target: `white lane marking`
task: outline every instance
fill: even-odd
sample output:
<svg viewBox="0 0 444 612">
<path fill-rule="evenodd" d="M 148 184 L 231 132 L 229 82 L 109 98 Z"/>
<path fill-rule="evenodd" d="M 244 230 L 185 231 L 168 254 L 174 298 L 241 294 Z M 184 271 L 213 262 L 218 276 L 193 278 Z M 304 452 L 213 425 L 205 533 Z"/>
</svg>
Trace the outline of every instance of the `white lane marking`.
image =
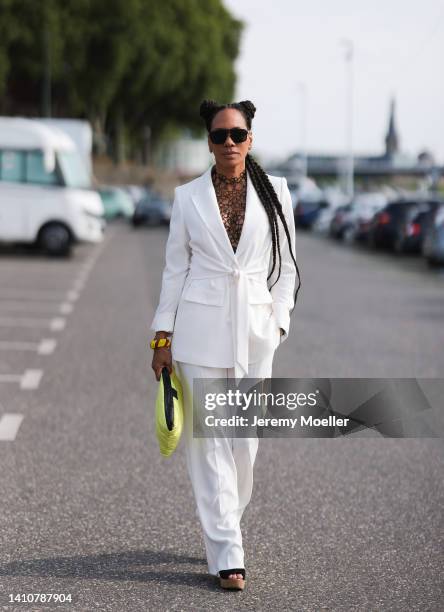
<svg viewBox="0 0 444 612">
<path fill-rule="evenodd" d="M 43 370 L 28 369 L 24 373 L 21 378 L 20 387 L 22 389 L 32 390 L 38 388 L 43 375 Z"/>
<path fill-rule="evenodd" d="M 0 317 L 0 326 L 17 327 L 47 327 L 49 319 L 39 318 L 29 318 L 7 317 Z"/>
<path fill-rule="evenodd" d="M 74 301 L 78 299 L 80 293 L 85 287 L 87 281 L 101 253 L 105 246 L 113 236 L 115 232 L 111 232 L 105 236 L 103 240 L 99 243 L 94 251 L 82 266 L 73 283 L 71 291 L 68 292 L 67 296 L 70 301 Z"/>
<path fill-rule="evenodd" d="M 0 383 L 11 382 L 21 382 L 22 378 L 22 375 L 8 374 L 0 374 Z"/>
<path fill-rule="evenodd" d="M 64 329 L 66 325 L 66 320 L 61 317 L 51 319 L 50 328 L 53 331 L 58 331 Z"/>
<path fill-rule="evenodd" d="M 61 262 L 55 259 L 52 261 L 33 259 L 35 258 L 30 258 L 26 260 L 13 259 L 3 266 L 9 269 L 15 266 L 19 268 L 27 267 L 25 268 L 33 273 L 35 269 L 36 271 L 41 269 L 51 271 L 55 270 L 60 265 L 66 266 L 66 269 L 74 269 L 82 265 L 81 261 L 71 260 Z"/>
<path fill-rule="evenodd" d="M 0 296 L 0 312 L 7 311 L 14 311 L 14 313 L 34 314 L 35 313 L 50 313 L 56 311 L 62 312 L 66 310 L 66 313 L 72 312 L 73 306 L 67 302 L 63 302 L 59 305 L 53 301 L 44 303 L 35 301 L 5 301 Z"/>
<path fill-rule="evenodd" d="M 78 300 L 80 296 L 80 292 L 84 287 L 88 278 L 102 251 L 114 235 L 116 231 L 108 231 L 108 233 L 85 263 L 80 266 L 80 272 L 69 290 L 62 290 L 54 288 L 43 289 L 2 287 L 0 296 L 0 300 L 16 300 L 20 299 L 39 300 L 50 303 L 56 301 L 63 301 L 59 306 L 59 313 L 65 315 L 73 312 L 73 305 L 69 303 Z M 51 319 L 24 317 L 7 317 L 0 317 L 0 326 L 15 327 L 28 327 L 32 328 L 47 327 L 53 331 L 58 331 L 64 329 L 67 321 L 62 317 L 55 317 Z M 40 343 L 12 342 L 0 342 L 0 350 L 37 350 L 38 354 L 51 354 L 56 346 L 56 339 L 43 339 Z M 0 375 L 0 382 L 18 381 L 16 375 Z M 17 305 L 20 310 L 23 304 Z M 54 269 L 51 263 L 50 268 Z"/>
<path fill-rule="evenodd" d="M 73 305 L 67 302 L 65 302 L 60 305 L 59 312 L 62 314 L 68 314 L 72 312 L 73 310 Z"/>
<path fill-rule="evenodd" d="M 48 301 L 62 301 L 65 295 L 66 291 L 60 289 L 60 290 L 51 289 L 45 290 L 22 289 L 16 288 L 9 288 L 1 287 L 1 299 L 32 299 Z"/>
<path fill-rule="evenodd" d="M 38 344 L 35 342 L 31 342 L 9 341 L 0 341 L 0 350 L 23 350 L 36 351 L 38 348 Z"/>
<path fill-rule="evenodd" d="M 66 299 L 69 301 L 74 301 L 78 300 L 79 296 L 79 294 L 77 291 L 71 290 L 69 291 L 68 291 L 66 295 Z"/>
<path fill-rule="evenodd" d="M 16 413 L 6 413 L 1 416 L 0 421 L 0 441 L 14 441 L 24 417 L 24 415 Z"/>
<path fill-rule="evenodd" d="M 53 353 L 56 347 L 57 343 L 58 342 L 54 339 L 48 338 L 50 339 L 42 339 L 39 344 L 37 350 L 38 354 L 44 355 L 48 355 Z"/>
<path fill-rule="evenodd" d="M 55 349 L 57 342 L 55 339 L 43 339 L 39 342 L 11 341 L 0 341 L 0 350 L 7 350 L 30 351 L 35 351 L 39 354 L 46 355 L 51 354 Z"/>
<path fill-rule="evenodd" d="M 53 330 L 58 330 L 64 328 L 66 323 L 65 319 L 60 317 L 56 317 L 51 319 L 41 318 L 19 317 L 0 317 L 0 326 L 15 327 L 29 327 L 33 328 L 48 327 Z"/>
</svg>

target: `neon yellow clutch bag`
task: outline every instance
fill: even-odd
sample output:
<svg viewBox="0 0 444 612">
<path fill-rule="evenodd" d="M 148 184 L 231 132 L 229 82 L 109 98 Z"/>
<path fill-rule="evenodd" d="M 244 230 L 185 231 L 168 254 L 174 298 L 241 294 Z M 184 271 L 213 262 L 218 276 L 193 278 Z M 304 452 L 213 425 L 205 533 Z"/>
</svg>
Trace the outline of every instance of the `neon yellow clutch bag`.
<svg viewBox="0 0 444 612">
<path fill-rule="evenodd" d="M 174 452 L 179 442 L 182 433 L 184 416 L 183 411 L 183 393 L 180 381 L 173 368 L 171 375 L 169 373 L 167 367 L 163 367 L 161 375 L 156 400 L 156 433 L 160 448 L 160 452 L 163 456 L 168 457 Z"/>
</svg>

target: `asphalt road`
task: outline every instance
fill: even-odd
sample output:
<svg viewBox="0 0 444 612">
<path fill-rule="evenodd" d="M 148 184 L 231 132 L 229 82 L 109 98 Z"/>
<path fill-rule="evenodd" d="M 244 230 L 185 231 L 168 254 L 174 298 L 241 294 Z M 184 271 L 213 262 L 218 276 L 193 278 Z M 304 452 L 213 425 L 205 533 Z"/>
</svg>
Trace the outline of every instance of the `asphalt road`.
<svg viewBox="0 0 444 612">
<path fill-rule="evenodd" d="M 0 454 L 1 478 L 0 547 L 0 610 L 52 610 L 56 605 L 9 603 L 10 595 L 38 593 L 71 594 L 72 602 L 58 607 L 73 610 L 285 610 L 318 611 L 443 610 L 443 438 L 404 439 L 364 438 L 261 440 L 256 464 L 253 499 L 242 520 L 248 582 L 245 592 L 223 592 L 208 574 L 182 446 L 170 460 L 160 457 L 153 427 L 153 408 L 157 385 L 150 367 L 149 328 L 158 299 L 167 229 L 133 230 L 121 223 L 110 227 L 101 246 L 81 246 L 70 261 L 49 260 L 36 254 L 3 251 L 0 255 Z M 299 231 L 297 251 L 303 286 L 292 321 L 291 335 L 276 353 L 273 375 L 285 377 L 389 377 L 444 378 L 444 275 L 427 271 L 421 261 L 351 249 Z M 442 432 L 442 395 L 436 393 L 437 429 Z"/>
</svg>

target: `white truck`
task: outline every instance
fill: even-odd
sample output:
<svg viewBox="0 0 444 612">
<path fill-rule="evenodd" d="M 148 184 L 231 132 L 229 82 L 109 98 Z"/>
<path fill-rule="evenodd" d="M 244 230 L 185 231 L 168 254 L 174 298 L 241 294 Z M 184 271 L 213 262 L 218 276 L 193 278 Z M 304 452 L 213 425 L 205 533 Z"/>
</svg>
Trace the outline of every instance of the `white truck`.
<svg viewBox="0 0 444 612">
<path fill-rule="evenodd" d="M 90 174 L 73 140 L 58 127 L 46 125 L 38 120 L 15 117 L 0 117 L 0 243 L 36 243 L 49 254 L 68 255 L 73 244 L 79 242 L 98 242 L 102 240 L 105 227 L 103 204 L 98 193 L 92 189 Z"/>
<path fill-rule="evenodd" d="M 85 165 L 89 175 L 92 177 L 92 157 L 93 133 L 91 125 L 89 121 L 78 119 L 54 118 L 39 118 L 34 120 L 49 126 L 50 127 L 55 127 L 66 133 L 73 141 Z"/>
</svg>

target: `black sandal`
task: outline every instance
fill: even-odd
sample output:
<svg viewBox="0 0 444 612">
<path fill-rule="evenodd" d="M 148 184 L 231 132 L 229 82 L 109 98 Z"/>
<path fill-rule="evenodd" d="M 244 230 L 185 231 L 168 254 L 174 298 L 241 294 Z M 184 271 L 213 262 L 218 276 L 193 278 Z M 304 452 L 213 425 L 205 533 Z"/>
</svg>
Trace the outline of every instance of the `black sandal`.
<svg viewBox="0 0 444 612">
<path fill-rule="evenodd" d="M 220 586 L 223 588 L 228 589 L 243 590 L 245 586 L 245 582 L 246 572 L 244 568 L 232 568 L 234 569 L 222 570 L 219 571 L 220 582 Z M 242 574 L 242 578 L 228 578 L 232 574 Z"/>
</svg>

